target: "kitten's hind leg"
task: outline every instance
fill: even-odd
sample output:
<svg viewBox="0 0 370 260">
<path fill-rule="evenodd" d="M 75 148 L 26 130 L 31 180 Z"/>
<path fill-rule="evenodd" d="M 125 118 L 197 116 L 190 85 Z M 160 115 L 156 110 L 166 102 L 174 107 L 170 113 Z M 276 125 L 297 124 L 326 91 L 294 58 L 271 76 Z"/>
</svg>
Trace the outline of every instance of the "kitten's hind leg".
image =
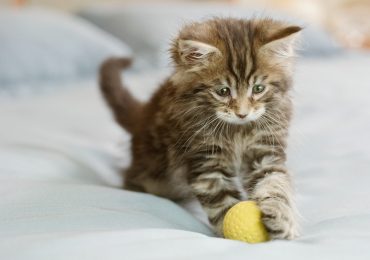
<svg viewBox="0 0 370 260">
<path fill-rule="evenodd" d="M 141 169 L 137 169 L 134 165 L 132 165 L 124 171 L 124 183 L 123 188 L 126 190 L 138 192 L 146 192 L 146 190 L 142 181 L 142 177 L 141 176 L 143 171 Z"/>
<path fill-rule="evenodd" d="M 142 192 L 148 193 L 165 198 L 175 201 L 180 201 L 187 198 L 191 197 L 189 189 L 186 189 L 187 185 L 184 185 L 184 181 L 180 182 L 175 182 L 170 178 L 158 178 L 158 171 L 147 171 L 142 168 L 137 168 L 133 166 L 128 169 L 125 173 L 124 188 L 131 191 Z"/>
<path fill-rule="evenodd" d="M 124 184 L 124 189 L 126 190 L 138 192 L 145 192 L 145 188 L 140 185 L 134 182 L 133 182 L 129 179 L 125 179 Z"/>
</svg>

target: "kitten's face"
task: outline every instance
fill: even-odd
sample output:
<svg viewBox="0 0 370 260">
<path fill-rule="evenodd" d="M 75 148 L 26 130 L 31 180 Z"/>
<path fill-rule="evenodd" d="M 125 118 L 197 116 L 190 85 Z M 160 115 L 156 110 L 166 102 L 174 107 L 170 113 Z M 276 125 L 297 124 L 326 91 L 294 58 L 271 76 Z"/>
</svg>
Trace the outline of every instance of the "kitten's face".
<svg viewBox="0 0 370 260">
<path fill-rule="evenodd" d="M 257 77 L 248 83 L 240 84 L 234 84 L 230 81 L 223 80 L 221 84 L 216 84 L 210 88 L 209 87 L 210 99 L 214 99 L 210 102 L 214 107 L 214 112 L 218 118 L 228 123 L 242 125 L 258 119 L 266 112 L 266 102 L 268 102 L 270 96 L 271 86 L 262 79 Z"/>
<path fill-rule="evenodd" d="M 201 91 L 195 91 L 192 102 L 197 101 L 202 104 L 208 104 L 208 109 L 219 119 L 230 124 L 243 125 L 258 120 L 264 115 L 268 115 L 275 106 L 278 111 L 278 102 L 283 103 L 289 86 L 291 70 L 291 59 L 293 54 L 292 36 L 301 29 L 296 26 L 288 26 L 282 23 L 267 19 L 261 20 L 215 19 L 201 23 L 190 25 L 183 30 L 174 45 L 172 51 L 172 55 L 177 67 L 177 73 L 183 81 L 192 78 L 190 87 L 202 85 Z"/>
</svg>

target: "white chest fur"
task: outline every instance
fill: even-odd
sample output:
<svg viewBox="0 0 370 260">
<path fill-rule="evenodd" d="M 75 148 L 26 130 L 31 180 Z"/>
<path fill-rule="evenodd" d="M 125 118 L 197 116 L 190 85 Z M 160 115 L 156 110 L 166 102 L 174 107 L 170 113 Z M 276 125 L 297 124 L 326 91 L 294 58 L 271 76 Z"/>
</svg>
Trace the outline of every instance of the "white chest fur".
<svg viewBox="0 0 370 260">
<path fill-rule="evenodd" d="M 242 195 L 243 199 L 247 199 L 247 195 L 242 183 L 242 176 L 243 176 L 249 173 L 247 173 L 248 168 L 245 160 L 246 158 L 245 154 L 246 155 L 250 146 L 253 144 L 254 140 L 253 136 L 248 136 L 240 134 L 236 134 L 234 137 L 232 145 L 232 152 L 231 150 L 232 157 L 231 159 L 233 163 L 233 167 L 237 177 L 234 180 L 235 184 Z"/>
</svg>

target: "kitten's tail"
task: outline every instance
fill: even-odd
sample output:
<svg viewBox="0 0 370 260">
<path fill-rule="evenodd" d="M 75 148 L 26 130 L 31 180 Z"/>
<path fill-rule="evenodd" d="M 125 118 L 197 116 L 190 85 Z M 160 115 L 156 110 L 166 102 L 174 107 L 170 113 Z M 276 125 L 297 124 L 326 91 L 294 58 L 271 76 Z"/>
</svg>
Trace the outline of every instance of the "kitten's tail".
<svg viewBox="0 0 370 260">
<path fill-rule="evenodd" d="M 103 95 L 106 101 L 111 108 L 113 112 L 116 121 L 124 128 L 131 133 L 134 131 L 138 116 L 140 112 L 142 105 L 139 101 L 134 98 L 131 94 L 123 85 L 121 79 L 121 73 L 122 69 L 129 67 L 131 64 L 131 59 L 125 58 L 110 58 L 101 65 L 100 70 L 100 87 Z"/>
</svg>

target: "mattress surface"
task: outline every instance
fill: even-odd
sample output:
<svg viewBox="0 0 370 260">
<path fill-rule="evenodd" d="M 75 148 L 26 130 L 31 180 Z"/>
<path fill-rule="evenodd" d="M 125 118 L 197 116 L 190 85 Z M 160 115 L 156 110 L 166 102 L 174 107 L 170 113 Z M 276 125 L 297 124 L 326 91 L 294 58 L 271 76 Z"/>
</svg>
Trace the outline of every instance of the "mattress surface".
<svg viewBox="0 0 370 260">
<path fill-rule="evenodd" d="M 368 186 L 370 182 L 369 164 L 370 160 L 370 106 L 369 57 L 353 56 L 345 56 L 329 59 L 307 59 L 299 63 L 296 71 L 294 96 L 295 114 L 292 126 L 288 156 L 288 166 L 294 174 L 297 202 L 302 218 L 302 236 L 294 241 L 276 241 L 255 245 L 217 238 L 203 222 L 201 213 L 194 203 L 186 209 L 170 201 L 150 195 L 125 191 L 119 188 L 122 182 L 119 170 L 130 162 L 129 136 L 114 123 L 98 92 L 95 82 L 83 83 L 59 93 L 15 100 L 3 100 L 0 104 L 0 259 L 229 259 L 370 259 L 370 197 Z M 138 75 L 127 75 L 126 82 L 140 99 L 146 99 L 163 77 L 164 72 L 149 72 Z"/>
</svg>

